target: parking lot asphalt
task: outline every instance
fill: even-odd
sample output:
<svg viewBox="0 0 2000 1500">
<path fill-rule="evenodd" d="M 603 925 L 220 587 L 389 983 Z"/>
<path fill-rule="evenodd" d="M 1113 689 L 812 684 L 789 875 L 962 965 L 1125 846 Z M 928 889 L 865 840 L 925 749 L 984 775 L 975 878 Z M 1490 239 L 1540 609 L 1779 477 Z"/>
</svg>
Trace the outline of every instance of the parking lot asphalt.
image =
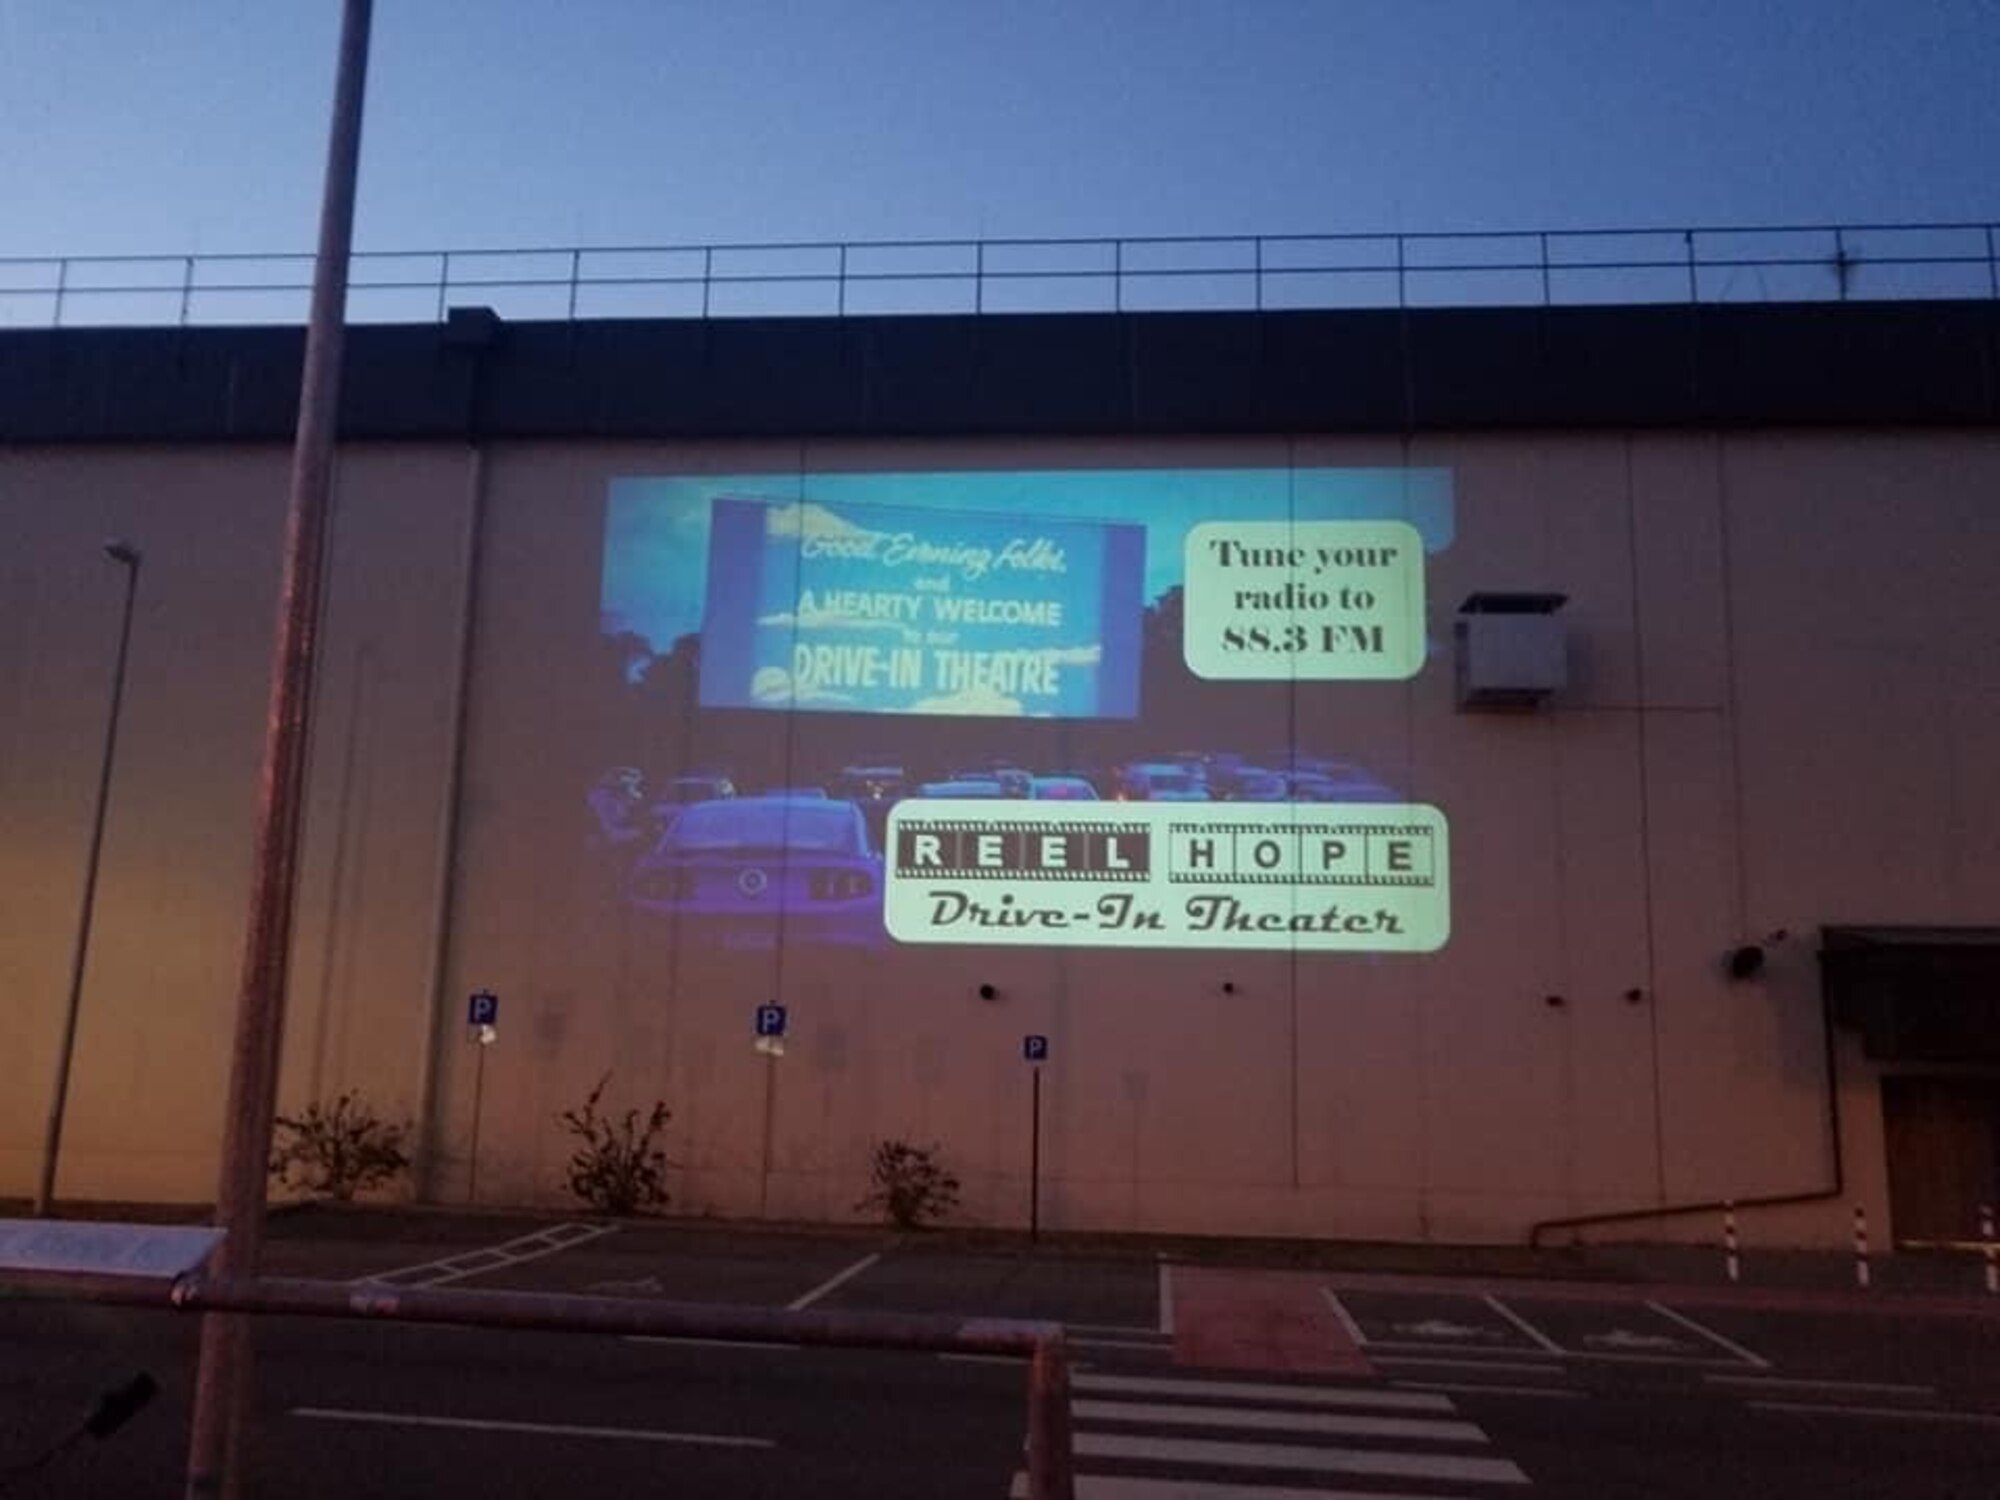
<svg viewBox="0 0 2000 1500">
<path fill-rule="evenodd" d="M 1554 1495 L 1992 1495 L 2000 1437 L 2000 1297 L 1852 1289 L 1599 1279 L 1478 1273 L 1476 1256 L 1454 1255 L 1450 1277 L 1354 1268 L 1248 1264 L 1237 1246 L 1219 1269 L 1159 1251 L 668 1221 L 609 1223 L 529 1215 L 307 1211 L 273 1221 L 266 1272 L 391 1285 L 577 1292 L 722 1306 L 1051 1318 L 1069 1327 L 1081 1500 L 1295 1500 L 1306 1496 L 1487 1494 L 1528 1487 Z M 252 1451 L 261 1495 L 572 1495 L 591 1490 L 712 1496 L 1006 1496 L 1020 1484 L 1026 1372 L 1018 1360 L 271 1318 L 261 1323 Z M 174 1314 L 0 1300 L 0 1497 L 180 1494 L 195 1325 Z M 77 1442 L 35 1472 L 7 1478 L 72 1426 L 99 1392 L 141 1367 L 160 1380 L 163 1396 L 113 1440 Z"/>
</svg>

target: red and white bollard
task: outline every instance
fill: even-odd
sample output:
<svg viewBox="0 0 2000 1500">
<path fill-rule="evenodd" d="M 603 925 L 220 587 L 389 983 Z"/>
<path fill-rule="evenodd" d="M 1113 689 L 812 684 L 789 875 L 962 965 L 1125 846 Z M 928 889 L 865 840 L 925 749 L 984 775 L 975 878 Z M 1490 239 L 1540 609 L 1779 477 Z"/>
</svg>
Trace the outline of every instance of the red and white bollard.
<svg viewBox="0 0 2000 1500">
<path fill-rule="evenodd" d="M 1727 1280 L 1732 1284 L 1740 1283 L 1740 1265 L 1737 1226 L 1734 1202 L 1725 1202 L 1724 1227 L 1725 1269 Z"/>
<path fill-rule="evenodd" d="M 1996 1259 L 1995 1227 L 1994 1212 L 1992 1205 L 1982 1205 L 1980 1209 L 1980 1227 L 1985 1265 L 1984 1270 L 1986 1291 L 1990 1294 L 2000 1294 L 2000 1259 Z"/>
<path fill-rule="evenodd" d="M 1868 1289 L 1871 1285 L 1871 1276 L 1868 1255 L 1868 1233 L 1865 1207 L 1856 1204 L 1853 1211 L 1854 1227 L 1853 1231 L 1856 1283 L 1859 1288 Z"/>
</svg>

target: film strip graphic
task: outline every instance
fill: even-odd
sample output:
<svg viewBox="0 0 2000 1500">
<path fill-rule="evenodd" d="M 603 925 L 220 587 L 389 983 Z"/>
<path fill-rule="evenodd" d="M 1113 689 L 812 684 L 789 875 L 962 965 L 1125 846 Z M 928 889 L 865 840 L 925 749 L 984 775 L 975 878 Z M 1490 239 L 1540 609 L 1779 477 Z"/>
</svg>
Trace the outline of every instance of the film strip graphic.
<svg viewBox="0 0 2000 1500">
<path fill-rule="evenodd" d="M 1145 882 L 1152 878 L 1153 833 L 1144 823 L 1114 820 L 1105 822 L 947 819 L 933 820 L 919 816 L 900 820 L 896 826 L 893 874 L 898 877 L 1050 881 Z"/>
<path fill-rule="evenodd" d="M 1438 879 L 1434 827 L 1422 822 L 1175 822 L 1168 823 L 1166 873 L 1169 883 L 1346 887 L 1433 887 Z"/>
</svg>

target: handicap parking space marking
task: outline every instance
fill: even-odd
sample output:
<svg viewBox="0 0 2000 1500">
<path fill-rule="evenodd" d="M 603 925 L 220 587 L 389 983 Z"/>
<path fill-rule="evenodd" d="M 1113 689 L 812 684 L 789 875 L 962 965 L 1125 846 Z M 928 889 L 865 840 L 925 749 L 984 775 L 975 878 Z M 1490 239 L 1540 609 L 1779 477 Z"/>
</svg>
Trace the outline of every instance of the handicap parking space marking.
<svg viewBox="0 0 2000 1500">
<path fill-rule="evenodd" d="M 1371 1350 L 1431 1350 L 1494 1354 L 1545 1352 L 1551 1347 L 1491 1299 L 1464 1293 L 1383 1292 L 1322 1288 L 1323 1294 L 1356 1342 Z"/>
<path fill-rule="evenodd" d="M 616 1225 L 567 1222 L 517 1236 L 504 1242 L 457 1253 L 453 1255 L 353 1278 L 350 1285 L 386 1284 L 410 1288 L 437 1287 L 545 1258 L 616 1232 Z"/>
<path fill-rule="evenodd" d="M 1561 1358 L 1645 1364 L 1766 1368 L 1769 1363 L 1745 1347 L 1685 1315 L 1654 1301 L 1601 1301 L 1538 1299 L 1532 1293 L 1489 1299 L 1499 1311 L 1518 1320 L 1520 1326 L 1538 1337 L 1543 1352 Z"/>
<path fill-rule="evenodd" d="M 1697 1334 L 1741 1362 L 1757 1370 L 1769 1370 L 1771 1362 L 1743 1345 L 1688 1315 L 1675 1310 L 1655 1300 L 1648 1300 L 1644 1305 L 1652 1311 Z"/>
</svg>

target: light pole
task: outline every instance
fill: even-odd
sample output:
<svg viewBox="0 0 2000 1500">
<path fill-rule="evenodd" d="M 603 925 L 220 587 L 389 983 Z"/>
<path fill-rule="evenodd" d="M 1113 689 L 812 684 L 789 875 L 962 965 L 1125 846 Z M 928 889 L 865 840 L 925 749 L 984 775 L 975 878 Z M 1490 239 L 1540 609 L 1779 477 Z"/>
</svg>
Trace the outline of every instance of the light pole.
<svg viewBox="0 0 2000 1500">
<path fill-rule="evenodd" d="M 258 799 L 253 876 L 228 1088 L 215 1223 L 225 1234 L 210 1266 L 223 1282 L 255 1277 L 260 1257 L 281 1048 L 307 737 L 338 405 L 356 184 L 373 0 L 343 0 L 339 54 L 285 529 L 277 631 Z M 249 1411 L 252 1343 L 245 1313 L 204 1313 L 194 1384 L 186 1494 L 189 1500 L 236 1500 L 246 1492 L 243 1435 Z"/>
<path fill-rule="evenodd" d="M 80 913 L 72 960 L 67 1001 L 33 1212 L 39 1218 L 52 1210 L 55 1179 L 92 924 L 110 786 L 116 749 L 141 555 L 130 543 L 115 539 L 104 543 L 103 553 L 126 569 L 123 612 L 82 894 Z"/>
</svg>

